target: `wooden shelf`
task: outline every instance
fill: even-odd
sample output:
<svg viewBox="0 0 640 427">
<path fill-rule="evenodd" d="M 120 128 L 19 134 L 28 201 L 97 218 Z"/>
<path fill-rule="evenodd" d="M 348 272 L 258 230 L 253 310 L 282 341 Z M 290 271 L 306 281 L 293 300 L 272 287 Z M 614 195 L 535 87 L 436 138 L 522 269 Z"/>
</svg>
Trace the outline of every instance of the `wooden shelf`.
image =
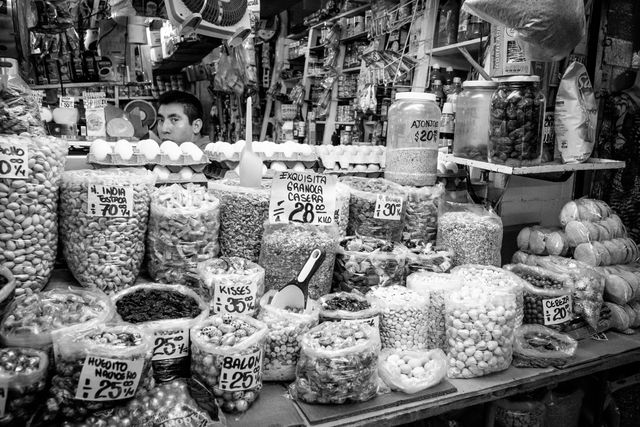
<svg viewBox="0 0 640 427">
<path fill-rule="evenodd" d="M 480 50 L 482 46 L 482 42 L 488 40 L 488 37 L 483 37 L 470 40 L 445 46 L 434 48 L 426 52 L 431 55 L 434 56 L 439 56 L 458 55 L 459 53 L 458 48 L 466 48 L 468 51 L 473 52 Z"/>
<path fill-rule="evenodd" d="M 349 36 L 345 37 L 340 40 L 340 42 L 348 42 L 362 39 L 366 39 L 368 37 L 368 33 L 367 31 L 363 31 L 363 32 Z"/>
<path fill-rule="evenodd" d="M 620 169 L 625 167 L 625 162 L 606 159 L 591 158 L 587 162 L 578 164 L 547 163 L 535 166 L 528 166 L 516 167 L 463 158 L 454 156 L 449 154 L 445 158 L 446 161 L 451 161 L 458 164 L 510 175 L 530 175 L 551 173 L 611 169 Z"/>
<path fill-rule="evenodd" d="M 334 125 L 351 125 L 351 126 L 355 125 L 355 122 L 353 121 L 344 122 L 338 121 L 334 121 Z M 328 122 L 326 121 L 316 121 L 316 124 L 325 124 Z"/>
<path fill-rule="evenodd" d="M 343 72 L 341 73 L 349 73 L 360 72 L 361 70 L 361 66 L 356 66 L 358 67 L 353 67 L 340 70 Z"/>
<path fill-rule="evenodd" d="M 365 5 L 357 7 L 348 11 L 342 13 L 330 18 L 324 20 L 312 26 L 313 29 L 318 28 L 325 23 L 329 22 L 334 22 L 343 18 L 351 17 L 359 14 L 371 8 L 371 4 L 365 4 Z"/>
<path fill-rule="evenodd" d="M 30 88 L 36 90 L 56 89 L 67 88 L 79 88 L 94 87 L 99 85 L 114 86 L 126 86 L 122 83 L 112 82 L 96 81 L 98 82 L 86 82 L 64 83 L 51 84 L 39 85 L 30 85 Z"/>
</svg>

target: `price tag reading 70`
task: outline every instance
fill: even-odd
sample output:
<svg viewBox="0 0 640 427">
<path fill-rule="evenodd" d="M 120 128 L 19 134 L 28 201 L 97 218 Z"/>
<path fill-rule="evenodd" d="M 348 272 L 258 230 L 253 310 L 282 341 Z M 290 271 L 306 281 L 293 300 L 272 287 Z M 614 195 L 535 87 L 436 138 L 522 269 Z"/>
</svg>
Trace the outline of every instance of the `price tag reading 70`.
<svg viewBox="0 0 640 427">
<path fill-rule="evenodd" d="M 132 186 L 100 185 L 91 185 L 88 189 L 87 207 L 88 211 L 86 215 L 90 216 L 113 217 L 131 217 L 133 209 L 133 190 Z"/>
<path fill-rule="evenodd" d="M 28 149 L 27 144 L 3 141 L 0 144 L 0 178 L 15 179 L 25 178 L 29 175 L 28 160 Z"/>
</svg>

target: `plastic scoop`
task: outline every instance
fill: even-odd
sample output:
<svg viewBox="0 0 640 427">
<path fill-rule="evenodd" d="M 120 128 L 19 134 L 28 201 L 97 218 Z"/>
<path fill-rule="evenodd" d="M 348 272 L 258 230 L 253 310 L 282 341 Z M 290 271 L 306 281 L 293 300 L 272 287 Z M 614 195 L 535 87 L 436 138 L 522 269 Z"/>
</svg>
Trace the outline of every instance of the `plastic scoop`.
<svg viewBox="0 0 640 427">
<path fill-rule="evenodd" d="M 285 285 L 282 289 L 275 294 L 270 304 L 279 308 L 293 307 L 305 310 L 308 297 L 308 286 L 309 282 L 325 258 L 325 252 L 316 248 L 311 253 L 304 265 L 296 277 Z"/>
<path fill-rule="evenodd" d="M 252 97 L 247 97 L 246 118 L 246 134 L 245 132 L 246 143 L 240 155 L 239 169 L 240 185 L 244 187 L 260 188 L 261 184 L 263 163 L 260 157 L 253 151 L 252 142 Z"/>
</svg>

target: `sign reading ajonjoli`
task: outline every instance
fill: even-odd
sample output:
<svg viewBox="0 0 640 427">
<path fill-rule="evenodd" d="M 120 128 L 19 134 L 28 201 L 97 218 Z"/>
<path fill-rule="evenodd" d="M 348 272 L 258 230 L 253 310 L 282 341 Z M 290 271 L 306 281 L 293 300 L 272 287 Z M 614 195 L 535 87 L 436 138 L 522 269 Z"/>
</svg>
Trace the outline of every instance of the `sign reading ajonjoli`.
<svg viewBox="0 0 640 427">
<path fill-rule="evenodd" d="M 284 223 L 295 222 L 324 225 L 335 223 L 335 210 L 337 177 L 321 174 L 286 171 L 277 174 L 274 178 L 272 186 L 269 210 L 269 223 Z"/>
<path fill-rule="evenodd" d="M 87 216 L 116 217 L 131 217 L 133 206 L 133 190 L 132 186 L 105 185 L 92 185 L 88 188 L 87 209 Z"/>
</svg>

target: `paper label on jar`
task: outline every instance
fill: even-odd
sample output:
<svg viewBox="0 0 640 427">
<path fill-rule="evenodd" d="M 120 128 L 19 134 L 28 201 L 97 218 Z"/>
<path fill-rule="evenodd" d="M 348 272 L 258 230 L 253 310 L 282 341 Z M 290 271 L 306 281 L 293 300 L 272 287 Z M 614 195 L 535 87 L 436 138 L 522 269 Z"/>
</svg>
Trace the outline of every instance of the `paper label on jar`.
<svg viewBox="0 0 640 427">
<path fill-rule="evenodd" d="M 420 143 L 420 146 L 431 145 L 437 145 L 439 137 L 439 132 L 440 124 L 439 120 L 430 120 L 413 120 L 405 124 L 409 131 L 409 138 L 415 143 Z"/>
<path fill-rule="evenodd" d="M 28 148 L 27 144 L 19 142 L 0 141 L 0 178 L 7 179 L 16 179 L 25 178 L 29 175 L 28 156 Z"/>
<path fill-rule="evenodd" d="M 131 217 L 133 209 L 133 186 L 101 185 L 94 184 L 88 188 L 87 207 L 87 216 L 116 217 Z"/>
<path fill-rule="evenodd" d="M 369 318 L 355 319 L 342 319 L 341 322 L 347 324 L 365 324 L 373 327 L 377 329 L 379 328 L 379 316 L 374 316 Z"/>
<path fill-rule="evenodd" d="M 8 383 L 9 379 L 7 378 L 0 378 L 0 418 L 4 417 L 5 413 L 6 402 L 8 393 Z"/>
<path fill-rule="evenodd" d="M 401 216 L 403 204 L 402 197 L 383 194 L 378 194 L 375 207 L 374 214 L 375 219 L 394 220 L 401 221 Z"/>
<path fill-rule="evenodd" d="M 273 224 L 295 222 L 322 225 L 335 223 L 333 214 L 335 210 L 337 177 L 329 175 L 289 171 L 285 171 L 277 174 L 273 179 L 269 208 L 269 222 Z"/>
<path fill-rule="evenodd" d="M 87 355 L 80 376 L 75 394 L 75 398 L 80 400 L 97 401 L 109 401 L 130 398 L 134 396 L 138 386 L 142 372 L 145 359 L 129 360 L 115 359 L 98 356 Z"/>
<path fill-rule="evenodd" d="M 235 355 L 225 356 L 222 362 L 219 384 L 219 388 L 225 391 L 239 391 L 251 389 L 261 384 L 262 356 L 262 350 L 258 350 L 252 353 L 243 355 Z"/>
<path fill-rule="evenodd" d="M 174 359 L 189 356 L 189 328 L 177 328 L 179 329 L 165 330 L 158 330 L 154 332 L 155 341 L 154 342 L 154 351 L 152 360 L 159 360 Z"/>
<path fill-rule="evenodd" d="M 258 283 L 238 283 L 232 284 L 216 282 L 214 286 L 213 314 L 222 314 L 226 313 L 237 314 L 251 313 L 255 311 L 257 298 Z"/>
<path fill-rule="evenodd" d="M 544 321 L 544 325 L 554 325 L 563 323 L 571 320 L 572 310 L 572 300 L 570 295 L 566 295 L 564 296 L 547 299 L 542 299 Z"/>
</svg>

